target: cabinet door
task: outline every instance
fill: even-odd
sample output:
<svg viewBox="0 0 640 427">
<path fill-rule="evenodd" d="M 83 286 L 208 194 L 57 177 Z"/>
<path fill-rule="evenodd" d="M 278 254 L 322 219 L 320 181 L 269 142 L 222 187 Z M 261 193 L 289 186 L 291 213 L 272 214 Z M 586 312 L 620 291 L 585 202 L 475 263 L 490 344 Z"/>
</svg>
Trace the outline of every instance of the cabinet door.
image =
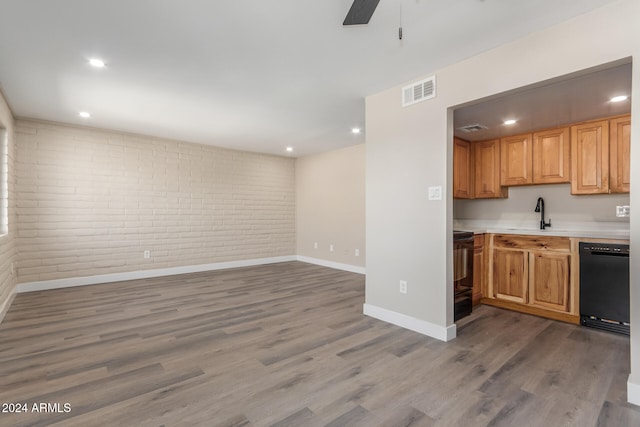
<svg viewBox="0 0 640 427">
<path fill-rule="evenodd" d="M 491 140 L 482 142 L 472 143 L 473 149 L 475 176 L 475 190 L 474 194 L 475 198 L 496 198 L 505 197 L 505 190 L 500 185 L 500 159 L 499 140 Z"/>
<path fill-rule="evenodd" d="M 454 189 L 453 198 L 464 198 L 466 199 L 473 198 L 472 173 L 472 160 L 470 143 L 458 138 L 454 138 L 453 165 L 453 191 Z"/>
<path fill-rule="evenodd" d="M 610 120 L 610 188 L 612 193 L 628 193 L 630 190 L 630 145 L 631 117 L 627 116 L 621 118 Z"/>
<path fill-rule="evenodd" d="M 472 300 L 474 305 L 478 304 L 483 295 L 481 294 L 484 287 L 484 235 L 474 235 L 474 253 L 473 276 L 473 281 Z"/>
<path fill-rule="evenodd" d="M 500 185 L 507 186 L 524 185 L 533 183 L 532 172 L 532 153 L 531 134 L 525 134 L 502 138 L 500 142 Z"/>
<path fill-rule="evenodd" d="M 568 127 L 533 133 L 533 182 L 537 184 L 558 183 L 570 182 L 570 131 Z"/>
<path fill-rule="evenodd" d="M 571 194 L 597 194 L 609 192 L 609 134 L 608 121 L 600 121 L 571 126 Z"/>
<path fill-rule="evenodd" d="M 569 312 L 570 266 L 570 254 L 531 252 L 529 259 L 529 301 L 531 305 L 539 306 L 543 308 L 551 309 L 565 312 Z"/>
<path fill-rule="evenodd" d="M 493 254 L 493 297 L 514 302 L 527 303 L 528 271 L 528 260 L 527 251 L 494 249 Z"/>
</svg>

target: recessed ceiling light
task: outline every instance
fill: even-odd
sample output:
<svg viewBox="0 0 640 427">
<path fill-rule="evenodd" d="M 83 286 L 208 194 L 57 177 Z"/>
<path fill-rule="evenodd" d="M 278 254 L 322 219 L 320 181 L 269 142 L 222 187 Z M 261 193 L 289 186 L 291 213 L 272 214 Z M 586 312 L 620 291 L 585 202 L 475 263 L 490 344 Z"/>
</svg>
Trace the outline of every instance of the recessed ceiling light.
<svg viewBox="0 0 640 427">
<path fill-rule="evenodd" d="M 84 111 L 79 113 L 79 116 L 83 118 L 90 118 L 91 116 L 92 115 L 88 112 L 84 112 Z"/>
<path fill-rule="evenodd" d="M 516 123 L 517 121 L 514 119 L 508 119 L 503 122 L 504 125 L 512 125 Z"/>
<path fill-rule="evenodd" d="M 286 151 L 288 152 L 292 152 L 293 151 L 293 147 L 289 146 L 290 147 L 286 147 Z"/>
<path fill-rule="evenodd" d="M 105 67 L 105 65 L 104 61 L 97 58 L 91 58 L 89 61 L 90 65 L 97 68 L 101 68 Z"/>
<path fill-rule="evenodd" d="M 616 103 L 616 102 L 620 102 L 624 101 L 628 99 L 628 96 L 624 95 L 619 95 L 621 96 L 616 96 L 611 98 L 610 101 Z"/>
<path fill-rule="evenodd" d="M 357 127 L 355 127 L 351 129 L 351 132 L 354 134 L 359 134 L 361 133 L 361 129 Z"/>
</svg>

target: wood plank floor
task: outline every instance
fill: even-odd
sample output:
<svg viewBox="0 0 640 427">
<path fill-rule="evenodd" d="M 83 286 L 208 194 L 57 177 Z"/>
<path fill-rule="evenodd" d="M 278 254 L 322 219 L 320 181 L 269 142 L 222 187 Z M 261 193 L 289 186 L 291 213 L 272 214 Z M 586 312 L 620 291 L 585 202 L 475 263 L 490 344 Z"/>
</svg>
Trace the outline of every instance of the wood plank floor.
<svg viewBox="0 0 640 427">
<path fill-rule="evenodd" d="M 625 403 L 629 360 L 629 343 L 626 337 L 484 306 L 458 324 L 458 339 L 445 343 L 363 316 L 364 276 L 298 262 L 82 287 L 18 295 L 0 328 L 0 403 L 27 403 L 29 413 L 0 413 L 1 426 L 102 426 L 559 426 L 640 426 L 640 409 Z M 31 412 L 35 403 L 59 403 L 60 411 L 43 413 Z M 64 403 L 70 404 L 70 412 L 64 412 Z"/>
</svg>

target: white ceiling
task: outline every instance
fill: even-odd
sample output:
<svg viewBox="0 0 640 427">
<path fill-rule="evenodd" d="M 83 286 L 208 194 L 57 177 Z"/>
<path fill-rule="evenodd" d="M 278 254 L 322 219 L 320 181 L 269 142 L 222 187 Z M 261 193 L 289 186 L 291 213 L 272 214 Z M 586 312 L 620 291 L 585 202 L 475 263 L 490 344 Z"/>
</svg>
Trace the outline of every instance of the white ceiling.
<svg viewBox="0 0 640 427">
<path fill-rule="evenodd" d="M 293 157 L 310 154 L 364 142 L 365 135 L 351 135 L 350 128 L 364 125 L 364 97 L 400 83 L 431 73 L 442 67 L 609 3 L 615 0 L 382 0 L 368 26 L 342 27 L 342 22 L 353 0 L 13 0 L 0 0 L 0 85 L 16 116 L 112 129 L 252 151 L 283 155 L 285 146 L 294 146 Z M 94 69 L 86 63 L 90 57 L 101 57 L 108 65 L 103 69 Z M 78 111 L 91 111 L 91 119 L 78 118 Z M 401 14 L 404 38 L 397 39 Z"/>
<path fill-rule="evenodd" d="M 497 94 L 489 100 L 481 100 L 471 105 L 456 109 L 454 113 L 454 133 L 457 137 L 471 141 L 480 141 L 555 127 L 595 119 L 631 113 L 631 103 L 632 65 L 630 61 L 620 64 L 607 64 L 595 70 L 585 70 L 570 76 L 562 76 L 548 82 L 540 82 L 528 88 L 520 88 L 504 94 Z M 486 129 L 473 132 L 465 132 L 460 128 L 475 124 L 483 125 Z M 614 103 L 610 99 L 616 96 L 629 96 L 626 101 Z M 503 122 L 508 119 L 516 120 L 515 124 L 505 126 Z"/>
</svg>

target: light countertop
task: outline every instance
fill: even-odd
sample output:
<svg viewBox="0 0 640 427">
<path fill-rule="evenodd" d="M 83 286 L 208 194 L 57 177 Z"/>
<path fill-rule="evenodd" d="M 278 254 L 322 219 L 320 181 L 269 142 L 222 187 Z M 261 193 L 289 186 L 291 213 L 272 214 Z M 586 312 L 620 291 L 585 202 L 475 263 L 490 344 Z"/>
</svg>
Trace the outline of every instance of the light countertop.
<svg viewBox="0 0 640 427">
<path fill-rule="evenodd" d="M 454 220 L 454 229 L 475 232 L 473 233 L 512 234 L 569 237 L 580 238 L 588 238 L 629 240 L 630 234 L 628 223 L 611 222 L 591 223 L 587 223 L 559 224 L 557 228 L 553 226 L 544 230 L 520 224 L 509 223 L 505 221 L 465 220 Z"/>
</svg>

